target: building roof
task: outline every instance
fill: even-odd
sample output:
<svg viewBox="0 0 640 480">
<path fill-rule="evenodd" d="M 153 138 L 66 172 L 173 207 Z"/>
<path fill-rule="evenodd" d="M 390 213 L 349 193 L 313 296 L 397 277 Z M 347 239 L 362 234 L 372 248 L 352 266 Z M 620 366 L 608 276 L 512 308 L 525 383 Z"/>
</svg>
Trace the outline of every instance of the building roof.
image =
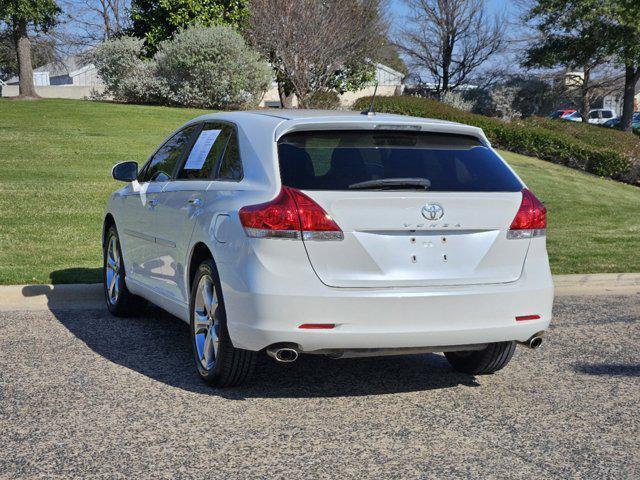
<svg viewBox="0 0 640 480">
<path fill-rule="evenodd" d="M 403 73 L 396 70 L 386 65 L 379 63 L 375 63 L 375 67 L 379 70 L 381 70 L 385 71 L 394 76 L 397 76 L 404 79 L 405 75 Z"/>
<path fill-rule="evenodd" d="M 54 77 L 68 75 L 90 63 L 83 59 L 83 55 L 72 55 L 65 58 L 44 65 L 35 69 L 34 72 L 48 72 L 50 77 Z"/>
<path fill-rule="evenodd" d="M 73 76 L 73 74 L 82 69 L 92 65 L 90 61 L 88 61 L 86 54 L 79 54 L 73 55 L 54 61 L 34 69 L 34 73 L 48 73 L 50 78 L 65 76 Z M 19 76 L 15 76 L 5 81 L 8 84 L 17 84 L 19 81 Z"/>
</svg>

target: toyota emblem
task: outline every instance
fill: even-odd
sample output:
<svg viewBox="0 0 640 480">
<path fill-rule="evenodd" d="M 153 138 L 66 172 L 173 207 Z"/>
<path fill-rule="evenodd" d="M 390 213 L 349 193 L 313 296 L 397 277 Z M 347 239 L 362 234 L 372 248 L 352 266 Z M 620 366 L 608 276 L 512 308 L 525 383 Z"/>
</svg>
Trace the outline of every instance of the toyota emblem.
<svg viewBox="0 0 640 480">
<path fill-rule="evenodd" d="M 436 203 L 429 203 L 423 207 L 421 211 L 422 215 L 425 219 L 433 221 L 434 220 L 438 220 L 442 218 L 444 214 L 444 209 L 440 204 Z"/>
</svg>

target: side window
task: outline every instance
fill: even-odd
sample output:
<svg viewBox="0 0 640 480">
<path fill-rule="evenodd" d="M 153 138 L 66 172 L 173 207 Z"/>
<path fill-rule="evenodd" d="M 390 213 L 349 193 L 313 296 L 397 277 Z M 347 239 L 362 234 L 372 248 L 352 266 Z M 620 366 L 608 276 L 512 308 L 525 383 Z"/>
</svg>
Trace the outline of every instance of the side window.
<svg viewBox="0 0 640 480">
<path fill-rule="evenodd" d="M 243 168 L 240 155 L 237 134 L 235 128 L 228 126 L 224 127 L 229 133 L 229 141 L 223 157 L 217 178 L 222 180 L 239 181 L 243 179 Z"/>
<path fill-rule="evenodd" d="M 198 125 L 193 125 L 178 132 L 165 143 L 155 154 L 142 171 L 140 177 L 140 182 L 166 181 L 170 180 L 177 165 L 189 146 L 193 135 L 199 127 Z"/>
<path fill-rule="evenodd" d="M 177 179 L 188 180 L 211 179 L 220 158 L 223 154 L 227 145 L 230 133 L 224 124 L 209 123 L 204 126 L 178 174 Z"/>
<path fill-rule="evenodd" d="M 589 118 L 595 119 L 599 117 L 599 115 L 598 111 L 593 111 L 589 113 Z"/>
<path fill-rule="evenodd" d="M 613 117 L 613 115 L 611 111 L 603 111 L 602 113 L 602 117 L 608 119 Z"/>
</svg>

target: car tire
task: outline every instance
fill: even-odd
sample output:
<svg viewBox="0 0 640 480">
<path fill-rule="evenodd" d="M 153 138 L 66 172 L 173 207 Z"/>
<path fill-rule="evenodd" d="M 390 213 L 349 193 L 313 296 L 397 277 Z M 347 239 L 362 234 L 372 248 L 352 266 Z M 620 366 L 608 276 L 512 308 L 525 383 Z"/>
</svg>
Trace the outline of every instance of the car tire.
<svg viewBox="0 0 640 480">
<path fill-rule="evenodd" d="M 115 225 L 111 225 L 108 229 L 105 238 L 105 243 L 103 249 L 103 289 L 108 310 L 113 315 L 119 317 L 126 317 L 135 316 L 141 314 L 147 305 L 147 301 L 131 293 L 127 288 L 125 279 L 126 275 L 125 267 L 117 229 Z"/>
<path fill-rule="evenodd" d="M 190 329 L 194 362 L 197 370 L 202 379 L 211 386 L 218 387 L 228 387 L 237 386 L 245 382 L 252 374 L 255 366 L 257 354 L 255 352 L 234 347 L 228 332 L 225 307 L 218 273 L 213 260 L 206 260 L 199 265 L 192 283 L 190 298 Z"/>
<path fill-rule="evenodd" d="M 512 341 L 505 342 L 491 343 L 484 349 L 475 351 L 445 352 L 445 356 L 453 368 L 458 371 L 466 374 L 479 375 L 490 374 L 502 369 L 509 363 L 515 351 L 516 343 Z"/>
</svg>

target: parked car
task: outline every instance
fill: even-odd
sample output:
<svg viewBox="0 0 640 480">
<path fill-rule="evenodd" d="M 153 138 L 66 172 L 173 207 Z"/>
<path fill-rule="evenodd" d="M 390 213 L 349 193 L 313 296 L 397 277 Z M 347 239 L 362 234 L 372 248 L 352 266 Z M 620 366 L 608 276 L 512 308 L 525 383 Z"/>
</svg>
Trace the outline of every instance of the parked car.
<svg viewBox="0 0 640 480">
<path fill-rule="evenodd" d="M 588 118 L 588 124 L 603 124 L 607 121 L 611 119 L 616 118 L 616 114 L 612 110 L 608 109 L 593 109 L 589 111 Z M 562 117 L 563 120 L 567 120 L 577 122 L 582 122 L 582 117 L 578 111 L 575 112 Z"/>
<path fill-rule="evenodd" d="M 480 128 L 442 121 L 382 114 L 280 110 L 210 114 L 191 120 L 168 137 L 139 170 L 136 162 L 123 162 L 113 167 L 112 177 L 127 183 L 109 197 L 104 218 L 104 290 L 107 307 L 115 316 L 138 315 L 147 300 L 189 323 L 195 367 L 202 378 L 212 386 L 240 385 L 251 373 L 258 352 L 264 351 L 279 362 L 292 362 L 301 354 L 320 354 L 335 358 L 443 352 L 453 368 L 468 374 L 487 374 L 502 369 L 510 360 L 518 342 L 532 348 L 539 346 L 552 316 L 553 287 L 546 250 L 546 209 L 491 146 Z"/>
<path fill-rule="evenodd" d="M 593 124 L 603 124 L 607 121 L 611 119 L 618 117 L 613 110 L 607 109 L 594 109 L 589 111 L 588 119 L 588 123 Z"/>
<path fill-rule="evenodd" d="M 549 115 L 549 118 L 554 119 L 558 119 L 563 118 L 576 112 L 576 110 L 574 109 L 560 109 L 562 110 L 557 110 L 553 112 L 553 113 Z"/>
<path fill-rule="evenodd" d="M 582 117 L 580 113 L 581 112 L 575 111 L 562 117 L 560 118 L 563 120 L 578 122 L 582 122 Z"/>
<path fill-rule="evenodd" d="M 619 126 L 621 121 L 621 117 L 617 117 L 609 120 L 602 125 L 611 128 L 615 128 Z M 634 112 L 632 119 L 632 128 L 635 130 L 640 128 L 640 112 Z"/>
</svg>

